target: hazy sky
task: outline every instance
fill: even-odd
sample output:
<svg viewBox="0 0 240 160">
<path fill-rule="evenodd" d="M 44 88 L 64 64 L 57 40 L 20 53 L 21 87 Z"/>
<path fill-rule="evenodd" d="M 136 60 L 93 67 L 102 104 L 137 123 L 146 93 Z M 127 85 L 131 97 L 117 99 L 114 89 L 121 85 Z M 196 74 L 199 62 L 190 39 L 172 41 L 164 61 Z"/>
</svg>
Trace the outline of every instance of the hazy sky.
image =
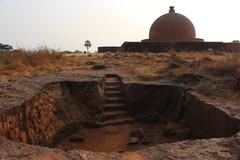
<svg viewBox="0 0 240 160">
<path fill-rule="evenodd" d="M 38 46 L 46 45 L 55 49 L 70 50 L 74 51 L 75 49 L 84 50 L 83 44 L 85 40 L 89 39 L 93 43 L 92 51 L 96 50 L 97 46 L 106 45 L 120 45 L 125 41 L 139 41 L 147 38 L 151 24 L 161 15 L 167 13 L 170 5 L 174 5 L 176 12 L 183 14 L 189 18 L 194 23 L 198 37 L 203 38 L 207 41 L 225 41 L 240 40 L 240 0 L 0 0 L 0 43 L 5 43 L 13 45 L 15 47 L 30 48 L 34 48 Z"/>
</svg>

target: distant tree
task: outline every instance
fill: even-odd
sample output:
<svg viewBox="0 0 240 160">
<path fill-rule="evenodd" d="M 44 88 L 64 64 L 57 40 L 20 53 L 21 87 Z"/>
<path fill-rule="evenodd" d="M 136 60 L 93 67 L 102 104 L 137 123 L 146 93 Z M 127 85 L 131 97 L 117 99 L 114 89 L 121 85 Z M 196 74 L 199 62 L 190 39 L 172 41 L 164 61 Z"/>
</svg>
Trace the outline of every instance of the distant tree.
<svg viewBox="0 0 240 160">
<path fill-rule="evenodd" d="M 80 51 L 79 50 L 75 50 L 74 53 L 80 53 Z"/>
<path fill-rule="evenodd" d="M 1 44 L 0 42 L 0 51 L 9 51 L 13 49 L 13 47 L 9 45 L 5 44 Z"/>
<path fill-rule="evenodd" d="M 89 51 L 89 49 L 92 45 L 90 41 L 88 40 L 86 40 L 84 44 L 84 45 L 87 49 L 87 54 Z"/>
<path fill-rule="evenodd" d="M 74 53 L 80 54 L 78 53 L 83 53 L 83 52 L 79 50 L 75 50 Z"/>
<path fill-rule="evenodd" d="M 233 40 L 232 43 L 240 43 L 240 41 L 238 40 Z"/>
<path fill-rule="evenodd" d="M 64 50 L 66 51 L 62 51 L 62 53 L 69 54 L 73 53 L 72 52 L 68 50 Z"/>
</svg>

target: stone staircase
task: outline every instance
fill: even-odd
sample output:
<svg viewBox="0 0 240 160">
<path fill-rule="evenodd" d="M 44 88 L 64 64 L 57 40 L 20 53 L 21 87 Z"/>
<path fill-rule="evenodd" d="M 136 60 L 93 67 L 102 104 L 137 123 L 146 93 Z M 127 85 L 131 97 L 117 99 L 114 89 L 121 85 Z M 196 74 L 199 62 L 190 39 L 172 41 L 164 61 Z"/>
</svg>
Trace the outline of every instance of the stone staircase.
<svg viewBox="0 0 240 160">
<path fill-rule="evenodd" d="M 129 123 L 134 121 L 134 119 L 130 117 L 128 112 L 126 108 L 124 91 L 124 87 L 119 76 L 114 74 L 109 74 L 104 76 L 103 80 L 104 100 L 103 105 L 102 107 L 103 111 L 101 115 L 97 124 L 101 126 L 112 125 L 120 124 L 125 123 Z"/>
</svg>

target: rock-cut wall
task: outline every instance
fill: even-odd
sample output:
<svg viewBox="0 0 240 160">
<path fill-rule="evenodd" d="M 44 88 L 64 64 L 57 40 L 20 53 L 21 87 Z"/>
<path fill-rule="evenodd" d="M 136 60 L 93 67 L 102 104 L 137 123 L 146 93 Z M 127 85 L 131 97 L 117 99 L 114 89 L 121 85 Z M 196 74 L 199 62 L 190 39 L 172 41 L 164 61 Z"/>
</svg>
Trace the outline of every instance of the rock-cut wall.
<svg viewBox="0 0 240 160">
<path fill-rule="evenodd" d="M 101 102 L 101 99 L 98 90 L 98 82 L 85 82 L 81 83 L 73 82 L 62 82 L 58 83 L 49 84 L 46 86 L 36 95 L 30 100 L 21 105 L 4 111 L 0 113 L 0 135 L 7 138 L 11 140 L 24 142 L 30 144 L 40 145 L 45 146 L 51 145 L 52 141 L 61 129 L 62 129 L 68 125 L 75 124 L 80 125 L 74 127 L 78 128 L 85 123 L 90 123 L 93 121 L 94 115 L 99 109 L 98 107 Z"/>
<path fill-rule="evenodd" d="M 219 108 L 219 106 L 201 100 L 196 96 L 182 87 L 167 85 L 138 84 L 127 84 L 125 88 L 126 92 L 127 102 L 128 108 L 131 113 L 134 117 L 146 120 L 156 121 L 161 120 L 163 116 L 167 116 L 170 118 L 177 120 L 184 120 L 191 129 L 191 134 L 193 138 L 212 138 L 227 137 L 231 136 L 235 134 L 239 131 L 240 121 L 239 119 L 233 117 Z"/>
<path fill-rule="evenodd" d="M 224 137 L 228 137 L 233 135 L 237 133 L 239 129 L 240 124 L 240 120 L 237 119 L 220 109 L 217 107 L 220 107 L 215 104 L 211 104 L 204 101 L 199 100 L 197 97 L 189 93 L 187 93 L 184 97 L 182 104 L 182 108 L 184 108 L 184 114 L 183 116 L 191 127 L 191 129 L 195 136 L 199 138 L 207 138 Z"/>
</svg>

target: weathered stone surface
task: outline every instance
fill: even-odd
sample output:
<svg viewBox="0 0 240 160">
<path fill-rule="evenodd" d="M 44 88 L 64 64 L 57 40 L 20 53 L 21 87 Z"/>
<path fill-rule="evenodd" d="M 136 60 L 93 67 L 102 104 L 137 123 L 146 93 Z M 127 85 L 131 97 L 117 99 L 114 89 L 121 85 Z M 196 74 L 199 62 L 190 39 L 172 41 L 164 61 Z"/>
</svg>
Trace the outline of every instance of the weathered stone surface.
<svg viewBox="0 0 240 160">
<path fill-rule="evenodd" d="M 0 159 L 14 160 L 16 159 L 25 160 L 32 159 L 30 160 L 39 159 L 48 159 L 79 160 L 122 160 L 129 159 L 134 157 L 134 160 L 139 160 L 143 159 L 145 160 L 168 159 L 183 159 L 196 160 L 207 159 L 214 160 L 225 159 L 238 160 L 240 155 L 240 134 L 235 135 L 235 136 L 228 138 L 213 139 L 205 140 L 185 141 L 176 143 L 164 144 L 159 145 L 155 147 L 146 148 L 136 152 L 116 153 L 95 153 L 88 151 L 74 150 L 76 151 L 65 152 L 61 150 L 51 149 L 34 146 L 18 143 L 11 142 L 3 138 L 0 138 L 0 145 L 5 147 L 0 147 Z"/>
<path fill-rule="evenodd" d="M 98 75 L 99 77 L 103 75 L 104 75 L 104 73 L 98 74 L 93 73 L 93 75 L 91 76 L 87 76 L 78 74 L 63 72 L 58 72 L 54 73 L 35 76 L 23 79 L 16 80 L 11 80 L 4 82 L 0 83 L 0 113 L 2 109 L 5 110 L 5 109 L 13 107 L 18 106 L 29 100 L 33 98 L 33 96 L 40 92 L 43 87 L 47 84 L 64 81 L 83 82 L 90 81 L 99 80 Z"/>
<path fill-rule="evenodd" d="M 170 97 L 178 96 L 182 97 L 179 101 L 170 103 L 167 114 L 176 111 L 180 108 L 173 108 L 180 104 L 184 106 L 187 111 L 183 116 L 186 119 L 191 119 L 189 126 L 195 130 L 200 132 L 200 135 L 208 134 L 207 138 L 214 136 L 219 137 L 235 135 L 228 138 L 219 138 L 196 140 L 189 140 L 175 143 L 161 144 L 154 147 L 145 148 L 135 152 L 115 153 L 101 153 L 77 150 L 67 152 L 59 149 L 52 149 L 29 145 L 0 138 L 0 159 L 11 160 L 34 160 L 38 159 L 74 160 L 133 160 L 180 159 L 224 159 L 239 160 L 240 156 L 240 133 L 234 134 L 238 131 L 233 129 L 239 122 L 240 116 L 238 110 L 239 106 L 216 104 L 212 104 L 199 99 L 193 92 L 182 96 L 181 88 L 176 92 L 172 92 L 170 87 L 167 92 L 152 92 L 152 96 L 160 96 L 164 93 Z M 19 140 L 25 142 L 29 141 L 35 144 L 41 144 L 40 139 L 50 140 L 56 132 L 55 129 L 63 127 L 63 121 L 56 120 L 52 125 L 51 123 L 55 119 L 51 117 L 56 111 L 54 104 L 56 99 L 52 99 L 47 101 L 49 97 L 57 96 L 62 98 L 62 93 L 57 88 L 60 86 L 52 86 L 46 92 L 39 94 L 41 90 L 46 84 L 58 81 L 71 81 L 75 82 L 88 81 L 92 78 L 86 78 L 74 74 L 60 73 L 35 77 L 23 80 L 8 82 L 4 84 L 0 84 L 0 94 L 1 114 L 0 121 L 5 123 L 0 123 L 0 133 L 7 138 L 17 141 Z M 164 107 L 160 101 L 151 104 L 158 112 L 157 107 Z M 143 88 L 137 91 L 144 96 L 143 90 L 150 88 Z M 145 97 L 140 103 L 146 103 L 143 101 L 150 97 Z M 147 108 L 142 108 L 144 113 Z M 165 104 L 171 101 L 163 101 Z M 131 104 L 136 104 L 132 100 Z M 150 90 L 155 91 L 151 87 Z M 131 108 L 134 110 L 139 108 Z M 211 127 L 211 131 L 207 130 Z M 25 105 L 22 104 L 27 101 Z M 36 101 L 30 101 L 34 99 Z"/>
</svg>

